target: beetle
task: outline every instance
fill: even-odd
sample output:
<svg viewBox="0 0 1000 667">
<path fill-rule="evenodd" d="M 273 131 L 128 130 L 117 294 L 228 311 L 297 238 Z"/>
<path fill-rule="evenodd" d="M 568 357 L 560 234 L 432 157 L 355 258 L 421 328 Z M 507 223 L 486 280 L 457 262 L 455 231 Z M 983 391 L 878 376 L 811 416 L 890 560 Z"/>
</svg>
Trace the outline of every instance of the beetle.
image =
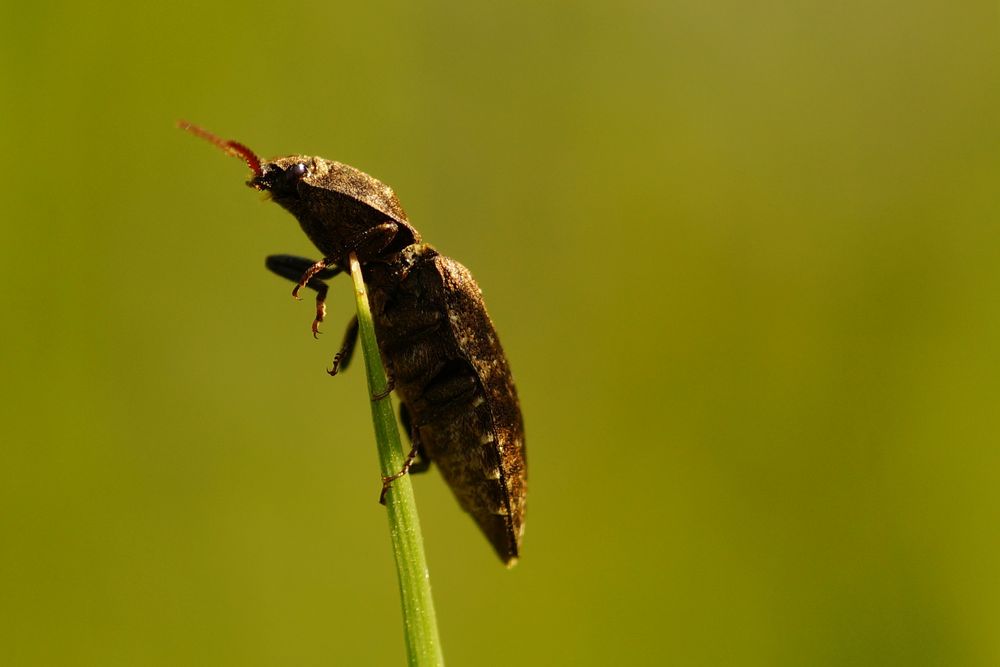
<svg viewBox="0 0 1000 667">
<path fill-rule="evenodd" d="M 290 255 L 269 255 L 265 266 L 277 274 L 295 282 L 293 297 L 306 287 L 316 291 L 316 311 L 311 328 L 315 337 L 325 317 L 326 281 L 344 270 L 352 253 L 357 257 L 371 297 L 372 316 L 380 352 L 390 380 L 385 394 L 371 397 L 376 401 L 395 390 L 400 402 L 400 419 L 413 445 L 401 472 L 383 479 L 382 501 L 391 481 L 409 472 L 422 472 L 435 462 L 462 508 L 472 516 L 503 562 L 511 567 L 518 558 L 523 534 L 527 475 L 523 420 L 510 368 L 476 282 L 466 268 L 423 242 L 390 187 L 350 165 L 317 157 L 293 155 L 262 162 L 253 151 L 237 141 L 225 141 L 196 126 L 182 122 L 179 126 L 244 160 L 253 173 L 246 185 L 264 192 L 296 218 L 305 233 L 324 256 L 317 261 Z M 333 376 L 348 366 L 358 335 L 357 317 L 352 319 L 329 373 Z"/>
</svg>

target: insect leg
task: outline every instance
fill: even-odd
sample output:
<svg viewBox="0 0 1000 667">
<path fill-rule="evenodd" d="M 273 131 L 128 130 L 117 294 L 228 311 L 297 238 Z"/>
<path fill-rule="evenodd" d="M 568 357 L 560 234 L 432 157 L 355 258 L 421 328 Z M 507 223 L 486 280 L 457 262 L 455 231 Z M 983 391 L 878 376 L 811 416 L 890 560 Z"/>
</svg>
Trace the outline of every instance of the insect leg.
<svg viewBox="0 0 1000 667">
<path fill-rule="evenodd" d="M 387 381 L 386 388 L 382 391 L 371 395 L 371 400 L 374 402 L 381 400 L 389 396 L 393 390 L 395 385 L 395 379 L 389 369 L 386 369 Z"/>
<path fill-rule="evenodd" d="M 379 502 L 384 505 L 386 493 L 390 489 L 392 482 L 409 473 L 415 474 L 426 471 L 430 467 L 430 462 L 419 440 L 419 431 L 413 428 L 408 411 L 403 403 L 400 407 L 400 418 L 405 428 L 409 431 L 411 440 L 413 444 L 400 471 L 392 475 L 382 478 L 382 489 L 380 493 Z M 420 461 L 415 461 L 419 455 Z"/>
<path fill-rule="evenodd" d="M 431 460 L 426 451 L 420 439 L 419 432 L 413 424 L 407 407 L 405 403 L 400 403 L 399 410 L 400 420 L 413 446 L 417 451 L 418 460 L 411 464 L 409 471 L 412 475 L 425 472 L 430 468 Z"/>
<path fill-rule="evenodd" d="M 315 262 L 303 272 L 292 292 L 292 297 L 299 300 L 298 292 L 310 282 L 316 275 L 333 266 L 334 262 L 328 258 L 324 258 Z"/>
<path fill-rule="evenodd" d="M 327 371 L 329 375 L 334 376 L 340 371 L 345 370 L 349 364 L 357 341 L 359 328 L 356 314 L 351 320 L 344 337 L 341 348 L 333 358 L 332 368 Z"/>
<path fill-rule="evenodd" d="M 393 221 L 387 221 L 364 231 L 348 249 L 345 255 L 351 252 L 355 252 L 362 263 L 380 256 L 385 249 L 391 245 L 399 230 L 399 224 Z"/>
<path fill-rule="evenodd" d="M 297 293 L 301 287 L 306 286 L 317 292 L 316 303 L 316 314 L 312 326 L 314 337 L 318 337 L 318 326 L 324 319 L 326 311 L 325 302 L 328 287 L 324 280 L 334 277 L 343 270 L 339 267 L 329 266 L 325 260 L 315 262 L 307 258 L 288 255 L 273 255 L 266 258 L 266 267 L 277 275 L 298 283 L 292 294 L 297 298 Z"/>
</svg>

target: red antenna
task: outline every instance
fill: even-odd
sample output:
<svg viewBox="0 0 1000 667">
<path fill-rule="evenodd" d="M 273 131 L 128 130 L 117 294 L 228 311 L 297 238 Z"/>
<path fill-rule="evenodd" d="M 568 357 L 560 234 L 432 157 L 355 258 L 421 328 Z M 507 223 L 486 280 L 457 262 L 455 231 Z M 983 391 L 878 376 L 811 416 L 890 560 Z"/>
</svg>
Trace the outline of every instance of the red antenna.
<svg viewBox="0 0 1000 667">
<path fill-rule="evenodd" d="M 212 143 L 230 155 L 242 159 L 253 172 L 255 177 L 260 177 L 262 173 L 260 160 L 253 151 L 241 143 L 231 140 L 224 140 L 200 127 L 184 121 L 178 121 L 178 127 Z"/>
</svg>

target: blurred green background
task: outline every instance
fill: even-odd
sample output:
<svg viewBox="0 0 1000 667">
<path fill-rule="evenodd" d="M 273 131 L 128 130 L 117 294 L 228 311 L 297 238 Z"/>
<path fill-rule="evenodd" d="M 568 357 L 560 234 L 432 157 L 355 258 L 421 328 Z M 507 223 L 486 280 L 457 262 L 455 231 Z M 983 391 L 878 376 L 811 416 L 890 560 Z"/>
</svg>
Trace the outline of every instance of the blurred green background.
<svg viewBox="0 0 1000 667">
<path fill-rule="evenodd" d="M 392 185 L 424 238 L 470 267 L 480 282 L 515 372 L 526 420 L 530 470 L 528 522 L 521 564 L 506 572 L 435 472 L 415 481 L 446 658 L 453 665 L 1000 665 L 1000 379 L 1000 16 L 997 3 L 893 2 L 409 2 L 368 3 L 6 3 L 0 23 L 3 209 L 0 226 L 3 397 L 0 408 L 0 664 L 11 665 L 388 665 L 404 661 L 399 607 L 361 368 L 331 380 L 324 372 L 353 308 L 346 279 L 335 283 L 325 337 L 310 339 L 311 308 L 262 267 L 268 253 L 315 254 L 291 217 L 244 186 L 247 168 L 173 126 L 183 117 L 267 155 L 315 154 L 353 164 Z"/>
</svg>

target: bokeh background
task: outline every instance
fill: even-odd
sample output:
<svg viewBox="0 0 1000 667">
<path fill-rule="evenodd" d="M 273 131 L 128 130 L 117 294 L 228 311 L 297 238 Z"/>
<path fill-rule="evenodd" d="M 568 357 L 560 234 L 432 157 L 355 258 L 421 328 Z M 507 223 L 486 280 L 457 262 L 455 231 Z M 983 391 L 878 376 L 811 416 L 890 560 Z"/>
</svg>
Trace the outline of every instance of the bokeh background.
<svg viewBox="0 0 1000 667">
<path fill-rule="evenodd" d="M 1000 11 L 996 2 L 601 2 L 415 3 L 381 0 L 367 3 L 5 3 L 0 21 L 3 204 L 0 229 L 3 397 L 0 412 L 0 663 L 7 665 L 391 665 L 404 661 L 400 616 L 363 375 L 358 369 L 331 380 L 324 372 L 353 308 L 346 279 L 332 289 L 326 337 L 310 339 L 311 306 L 289 299 L 289 285 L 265 272 L 262 258 L 273 251 L 315 255 L 290 216 L 243 186 L 247 168 L 173 126 L 185 117 L 264 154 L 312 153 L 356 165 L 392 185 L 424 238 L 471 268 L 480 282 L 516 374 L 527 425 L 531 486 L 523 560 L 506 572 L 435 472 L 415 481 L 446 658 L 453 665 L 1000 665 L 1000 350 Z"/>
</svg>

